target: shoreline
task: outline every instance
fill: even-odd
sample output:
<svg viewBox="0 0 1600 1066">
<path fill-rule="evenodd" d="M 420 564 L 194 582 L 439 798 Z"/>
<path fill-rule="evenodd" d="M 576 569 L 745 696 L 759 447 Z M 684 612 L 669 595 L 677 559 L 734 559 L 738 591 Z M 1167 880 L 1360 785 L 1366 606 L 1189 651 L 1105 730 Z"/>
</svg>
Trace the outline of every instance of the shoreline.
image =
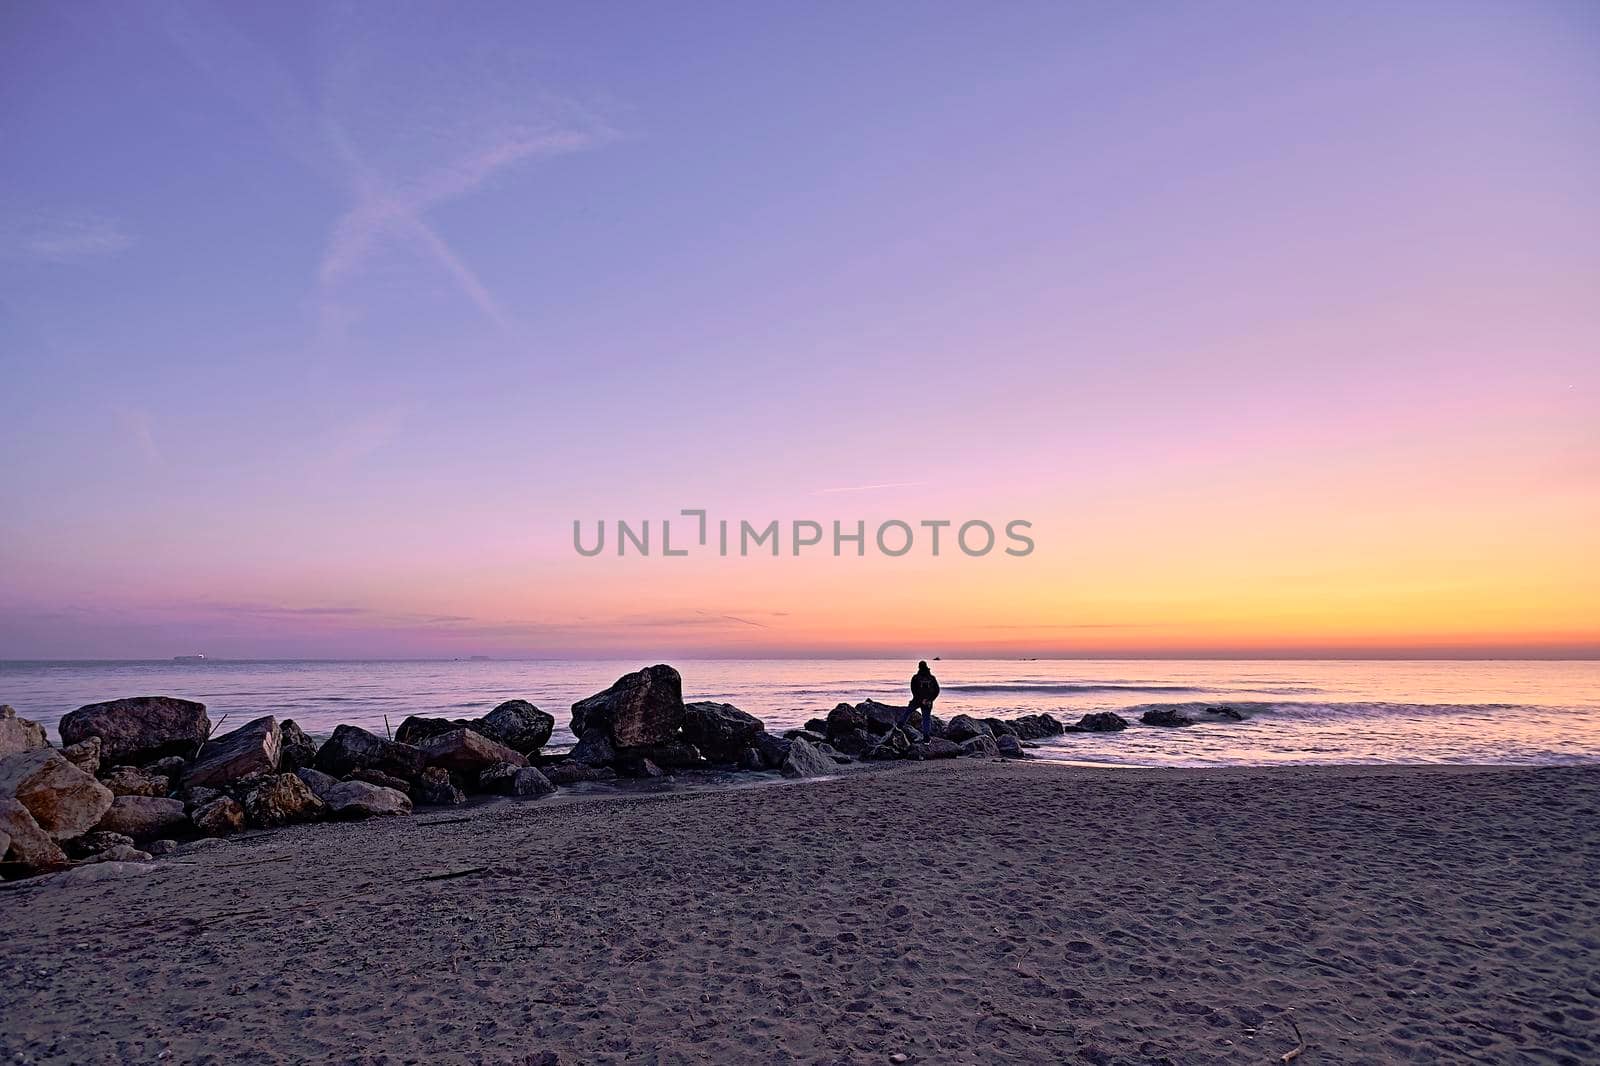
<svg viewBox="0 0 1600 1066">
<path fill-rule="evenodd" d="M 248 835 L 152 864 L 144 875 L 81 884 L 16 881 L 0 897 L 0 959 L 26 979 L 0 987 L 0 1051 L 32 1063 L 145 1061 L 218 1062 L 883 1062 L 900 1053 L 910 1062 L 1261 1062 L 1295 1047 L 1288 1009 L 1308 1041 L 1304 1062 L 1505 1061 L 1583 1062 L 1599 1054 L 1600 768 L 1442 765 L 1143 768 L 958 760 L 851 767 L 825 778 L 611 796 L 555 795 L 536 802 L 498 801 L 413 818 L 299 826 Z"/>
</svg>

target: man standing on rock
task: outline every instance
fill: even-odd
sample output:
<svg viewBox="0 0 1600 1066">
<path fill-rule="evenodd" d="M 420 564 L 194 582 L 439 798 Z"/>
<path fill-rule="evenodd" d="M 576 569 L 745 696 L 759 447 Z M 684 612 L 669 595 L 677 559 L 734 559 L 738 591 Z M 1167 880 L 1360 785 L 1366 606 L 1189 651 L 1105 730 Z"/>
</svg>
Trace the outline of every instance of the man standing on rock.
<svg viewBox="0 0 1600 1066">
<path fill-rule="evenodd" d="M 940 691 L 937 680 L 930 670 L 926 661 L 921 661 L 917 671 L 910 682 L 912 698 L 906 709 L 899 714 L 896 723 L 897 727 L 904 727 L 913 711 L 920 709 L 922 713 L 921 729 L 924 743 L 931 739 L 932 721 L 932 706 Z"/>
</svg>

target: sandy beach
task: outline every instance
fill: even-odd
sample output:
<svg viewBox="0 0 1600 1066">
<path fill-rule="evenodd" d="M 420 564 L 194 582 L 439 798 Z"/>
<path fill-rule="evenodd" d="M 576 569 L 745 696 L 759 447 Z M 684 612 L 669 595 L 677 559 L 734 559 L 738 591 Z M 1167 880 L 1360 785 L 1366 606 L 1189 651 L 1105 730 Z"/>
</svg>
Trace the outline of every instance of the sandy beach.
<svg viewBox="0 0 1600 1066">
<path fill-rule="evenodd" d="M 146 875 L 89 884 L 21 882 L 0 892 L 0 1048 L 7 1062 L 703 1063 L 1274 1062 L 1306 1040 L 1299 1063 L 1594 1062 L 1600 1044 L 1600 770 L 1580 768 L 1303 768 L 1176 771 L 1113 770 L 965 761 L 856 770 L 834 779 L 703 792 L 499 802 L 435 816 L 294 828 L 251 835 L 155 864 Z"/>
</svg>

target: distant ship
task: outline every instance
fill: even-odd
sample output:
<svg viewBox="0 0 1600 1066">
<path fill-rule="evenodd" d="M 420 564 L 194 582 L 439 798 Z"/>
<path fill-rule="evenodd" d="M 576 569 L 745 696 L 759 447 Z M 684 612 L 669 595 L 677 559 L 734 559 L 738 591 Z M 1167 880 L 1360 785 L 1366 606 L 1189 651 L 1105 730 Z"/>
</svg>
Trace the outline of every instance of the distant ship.
<svg viewBox="0 0 1600 1066">
<path fill-rule="evenodd" d="M 187 663 L 194 662 L 205 662 L 207 657 L 203 654 L 190 654 L 188 655 L 180 655 L 172 657 L 174 662 L 183 662 Z"/>
</svg>

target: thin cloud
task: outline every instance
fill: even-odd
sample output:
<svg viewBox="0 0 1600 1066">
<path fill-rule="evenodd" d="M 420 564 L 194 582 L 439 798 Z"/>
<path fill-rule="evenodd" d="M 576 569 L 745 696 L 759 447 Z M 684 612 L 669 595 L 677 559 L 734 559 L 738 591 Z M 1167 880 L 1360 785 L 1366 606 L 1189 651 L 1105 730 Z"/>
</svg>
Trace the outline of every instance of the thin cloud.
<svg viewBox="0 0 1600 1066">
<path fill-rule="evenodd" d="M 896 482 L 892 483 L 879 483 L 851 486 L 826 488 L 815 491 L 812 495 L 822 495 L 866 492 L 900 488 L 920 487 L 926 485 L 926 482 Z"/>
<path fill-rule="evenodd" d="M 68 216 L 36 219 L 20 227 L 9 242 L 14 253 L 30 259 L 60 264 L 69 264 L 113 256 L 133 246 L 134 238 L 116 221 L 101 216 Z"/>
</svg>

